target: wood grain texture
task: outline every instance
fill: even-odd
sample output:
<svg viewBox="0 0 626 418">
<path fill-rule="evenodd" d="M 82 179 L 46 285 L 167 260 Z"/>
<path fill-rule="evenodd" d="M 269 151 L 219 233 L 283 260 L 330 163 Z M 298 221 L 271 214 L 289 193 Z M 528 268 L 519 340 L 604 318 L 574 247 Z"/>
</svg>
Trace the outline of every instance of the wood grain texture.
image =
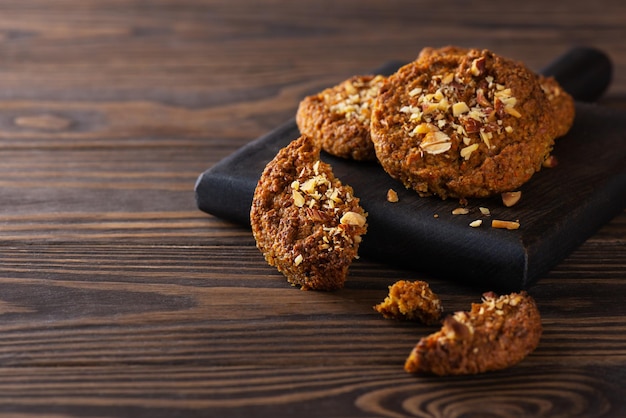
<svg viewBox="0 0 626 418">
<path fill-rule="evenodd" d="M 426 279 L 441 296 L 446 312 L 467 309 L 485 290 L 366 259 L 354 263 L 345 289 L 333 293 L 303 292 L 289 286 L 281 275 L 263 261 L 249 230 L 203 213 L 195 207 L 193 188 L 196 176 L 245 144 L 292 117 L 302 96 L 390 60 L 411 60 L 423 46 L 456 45 L 485 47 L 523 61 L 536 70 L 573 45 L 594 45 L 610 54 L 615 66 L 614 81 L 600 105 L 626 109 L 625 2 L 615 0 L 555 2 L 529 1 L 497 5 L 490 1 L 416 1 L 154 0 L 5 0 L 0 3 L 0 385 L 0 417 L 253 417 L 257 416 L 340 417 L 626 417 L 626 224 L 626 211 L 615 218 L 530 288 L 542 314 L 544 334 L 537 350 L 518 366 L 504 371 L 469 377 L 439 378 L 409 376 L 401 368 L 416 340 L 437 328 L 383 319 L 371 308 L 387 294 L 387 286 L 397 279 Z"/>
</svg>

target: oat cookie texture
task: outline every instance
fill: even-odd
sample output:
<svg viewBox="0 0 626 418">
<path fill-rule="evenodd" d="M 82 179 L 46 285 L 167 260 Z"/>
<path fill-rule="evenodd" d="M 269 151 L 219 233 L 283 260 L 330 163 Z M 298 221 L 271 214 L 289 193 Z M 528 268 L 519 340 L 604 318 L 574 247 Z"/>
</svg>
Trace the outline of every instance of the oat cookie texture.
<svg viewBox="0 0 626 418">
<path fill-rule="evenodd" d="M 385 78 L 380 75 L 362 75 L 352 77 L 337 85 L 324 90 L 317 94 L 305 97 L 300 103 L 296 115 L 296 121 L 301 133 L 311 137 L 317 145 L 330 154 L 340 157 L 362 161 L 374 161 L 376 157 L 370 133 L 370 123 L 372 106 Z"/>
<path fill-rule="evenodd" d="M 508 368 L 520 362 L 537 347 L 542 333 L 541 318 L 535 302 L 526 291 L 499 296 L 491 292 L 484 293 L 482 303 L 473 303 L 469 312 L 460 311 L 445 318 L 442 328 L 438 331 L 421 339 L 414 348 L 407 359 L 404 367 L 407 372 L 420 374 L 453 375 L 474 374 Z"/>
<path fill-rule="evenodd" d="M 374 309 L 388 319 L 402 319 L 419 321 L 427 325 L 432 325 L 438 323 L 443 309 L 440 298 L 433 292 L 427 282 L 418 280 L 413 281 L 403 280 L 399 280 L 389 287 L 389 292 L 384 301 L 374 306 Z"/>
<path fill-rule="evenodd" d="M 446 47 L 439 49 L 425 48 L 416 60 L 404 66 L 385 80 L 374 103 L 371 119 L 371 135 L 377 158 L 386 172 L 422 196 L 437 195 L 443 198 L 479 198 L 517 189 L 539 170 L 553 148 L 555 138 L 566 133 L 573 119 L 573 100 L 553 80 L 538 76 L 521 63 L 485 50 Z"/>
<path fill-rule="evenodd" d="M 320 149 L 310 137 L 303 135 L 278 152 L 274 159 L 267 164 L 255 189 L 250 215 L 252 231 L 258 247 L 269 264 L 275 267 L 286 276 L 288 282 L 303 289 L 330 290 L 342 288 L 347 277 L 349 267 L 358 254 L 358 250 L 362 237 L 367 231 L 366 213 L 350 186 L 342 184 L 334 175 L 330 166 L 320 160 Z"/>
</svg>

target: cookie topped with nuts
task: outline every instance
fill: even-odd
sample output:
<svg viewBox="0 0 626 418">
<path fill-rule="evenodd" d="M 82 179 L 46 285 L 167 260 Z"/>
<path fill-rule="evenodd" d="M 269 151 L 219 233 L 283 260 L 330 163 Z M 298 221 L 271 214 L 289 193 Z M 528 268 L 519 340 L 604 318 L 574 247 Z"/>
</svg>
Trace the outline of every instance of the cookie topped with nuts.
<svg viewBox="0 0 626 418">
<path fill-rule="evenodd" d="M 573 97 L 567 93 L 553 77 L 547 77 L 539 75 L 539 82 L 551 105 L 554 118 L 554 123 L 553 125 L 555 129 L 554 134 L 556 138 L 562 137 L 568 133 L 573 124 L 575 116 L 575 103 Z"/>
<path fill-rule="evenodd" d="M 453 197 L 462 198 L 485 197 L 519 188 L 538 170 L 554 144 L 556 128 L 551 105 L 536 75 L 522 64 L 485 50 L 448 47 L 423 50 L 416 60 L 402 67 L 385 81 L 375 101 L 371 119 L 371 134 L 378 160 L 386 172 L 423 196 L 435 194 L 442 198 Z"/>
<path fill-rule="evenodd" d="M 267 164 L 255 189 L 250 216 L 252 231 L 258 247 L 269 264 L 275 267 L 286 276 L 289 282 L 304 289 L 331 290 L 342 288 L 347 277 L 349 267 L 357 255 L 361 238 L 367 231 L 366 214 L 350 186 L 342 184 L 333 174 L 331 166 L 320 160 L 320 149 L 310 137 L 303 135 L 278 152 L 274 159 Z"/>
<path fill-rule="evenodd" d="M 308 96 L 300 102 L 296 115 L 296 122 L 301 133 L 312 138 L 317 145 L 330 154 L 340 157 L 363 161 L 374 161 L 376 157 L 370 134 L 370 121 L 372 105 L 382 85 L 385 78 L 379 75 L 354 76 L 335 86 L 324 90 L 316 95 Z"/>
<path fill-rule="evenodd" d="M 542 332 L 541 317 L 534 300 L 526 291 L 499 296 L 492 292 L 484 293 L 482 303 L 473 303 L 470 312 L 460 311 L 446 317 L 440 330 L 420 340 L 410 354 L 405 363 L 405 370 L 410 373 L 444 375 L 474 374 L 508 368 L 520 362 L 538 346 Z"/>
</svg>

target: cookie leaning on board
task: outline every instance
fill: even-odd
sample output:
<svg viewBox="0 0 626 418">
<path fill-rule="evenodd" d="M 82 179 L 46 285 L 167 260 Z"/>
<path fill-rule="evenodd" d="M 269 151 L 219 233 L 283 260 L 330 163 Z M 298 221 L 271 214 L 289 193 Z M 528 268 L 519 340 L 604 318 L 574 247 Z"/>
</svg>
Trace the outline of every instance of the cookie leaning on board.
<svg viewBox="0 0 626 418">
<path fill-rule="evenodd" d="M 306 290 L 335 290 L 343 287 L 352 260 L 357 257 L 360 242 L 367 229 L 366 214 L 350 186 L 342 184 L 333 174 L 331 166 L 319 160 L 320 150 L 309 137 L 303 135 L 278 152 L 275 158 L 268 163 L 255 189 L 250 216 L 252 231 L 258 247 L 268 263 L 284 274 L 289 282 Z"/>
</svg>

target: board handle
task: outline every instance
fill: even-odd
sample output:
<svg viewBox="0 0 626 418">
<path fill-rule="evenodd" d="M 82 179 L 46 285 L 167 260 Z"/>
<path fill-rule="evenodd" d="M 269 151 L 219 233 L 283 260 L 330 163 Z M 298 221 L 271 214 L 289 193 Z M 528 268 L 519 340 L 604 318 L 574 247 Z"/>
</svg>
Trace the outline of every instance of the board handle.
<svg viewBox="0 0 626 418">
<path fill-rule="evenodd" d="M 589 102 L 593 102 L 599 99 L 606 91 L 612 80 L 613 66 L 609 56 L 602 51 L 596 48 L 579 46 L 571 49 L 556 59 L 544 68 L 541 73 L 546 76 L 553 76 L 559 83 L 563 89 L 571 95 L 576 101 Z"/>
</svg>

